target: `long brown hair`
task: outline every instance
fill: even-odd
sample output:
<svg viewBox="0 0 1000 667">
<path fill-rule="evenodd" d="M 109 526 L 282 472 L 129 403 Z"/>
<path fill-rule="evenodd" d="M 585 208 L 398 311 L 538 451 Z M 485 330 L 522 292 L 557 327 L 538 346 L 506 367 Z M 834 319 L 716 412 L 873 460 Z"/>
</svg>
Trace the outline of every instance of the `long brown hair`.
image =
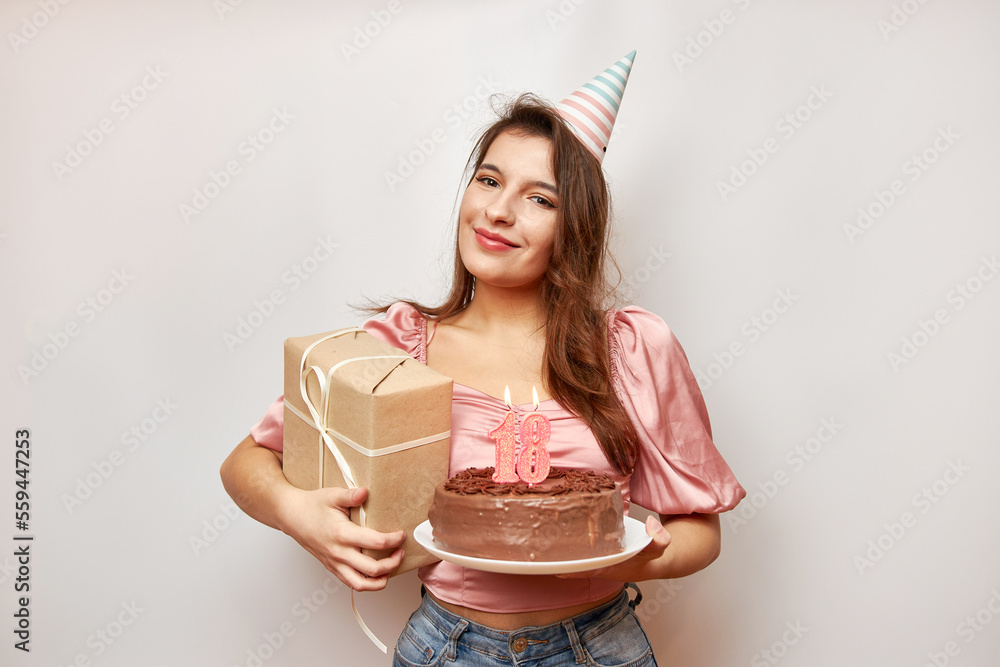
<svg viewBox="0 0 1000 667">
<path fill-rule="evenodd" d="M 480 135 L 466 164 L 469 185 L 494 140 L 506 131 L 550 140 L 559 201 L 557 230 L 550 262 L 539 293 L 547 316 L 542 375 L 549 392 L 563 407 L 589 425 L 609 462 L 622 476 L 632 473 L 638 449 L 638 434 L 613 388 L 605 303 L 614 292 L 605 274 L 612 261 L 608 249 L 610 198 L 600 163 L 577 139 L 552 106 L 532 94 L 523 94 L 499 109 L 499 118 Z M 451 292 L 440 306 L 430 307 L 407 301 L 425 316 L 443 319 L 464 309 L 472 301 L 476 279 L 463 264 L 456 242 L 455 263 Z M 370 310 L 385 313 L 388 305 Z"/>
</svg>

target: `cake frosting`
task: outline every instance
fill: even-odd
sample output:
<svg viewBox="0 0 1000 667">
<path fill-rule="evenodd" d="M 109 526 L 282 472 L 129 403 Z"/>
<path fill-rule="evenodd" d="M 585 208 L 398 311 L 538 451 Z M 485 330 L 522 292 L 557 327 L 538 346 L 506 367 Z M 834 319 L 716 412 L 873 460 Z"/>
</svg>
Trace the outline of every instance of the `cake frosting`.
<svg viewBox="0 0 1000 667">
<path fill-rule="evenodd" d="M 609 476 L 576 469 L 551 469 L 548 478 L 534 485 L 523 482 L 497 483 L 492 480 L 494 468 L 470 468 L 452 477 L 438 486 L 429 513 L 434 541 L 438 547 L 455 554 L 498 560 L 539 561 L 575 560 L 617 554 L 624 548 L 623 502 L 620 488 Z"/>
</svg>

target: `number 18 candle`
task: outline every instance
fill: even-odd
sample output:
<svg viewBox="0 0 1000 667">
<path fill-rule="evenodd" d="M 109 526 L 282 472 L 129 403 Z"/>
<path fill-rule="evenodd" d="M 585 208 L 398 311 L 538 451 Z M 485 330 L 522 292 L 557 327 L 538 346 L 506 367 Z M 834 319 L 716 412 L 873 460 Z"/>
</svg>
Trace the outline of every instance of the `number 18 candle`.
<svg viewBox="0 0 1000 667">
<path fill-rule="evenodd" d="M 551 432 L 549 420 L 538 412 L 532 412 L 523 421 L 520 429 L 521 451 L 515 458 L 515 444 L 516 418 L 510 400 L 509 387 L 505 387 L 505 403 L 508 409 L 503 421 L 495 428 L 488 432 L 488 437 L 496 441 L 494 481 L 498 483 L 512 483 L 520 479 L 530 484 L 539 483 L 547 478 L 550 468 L 550 455 L 546 448 Z M 539 402 L 536 390 L 533 386 L 534 409 L 537 411 Z"/>
</svg>

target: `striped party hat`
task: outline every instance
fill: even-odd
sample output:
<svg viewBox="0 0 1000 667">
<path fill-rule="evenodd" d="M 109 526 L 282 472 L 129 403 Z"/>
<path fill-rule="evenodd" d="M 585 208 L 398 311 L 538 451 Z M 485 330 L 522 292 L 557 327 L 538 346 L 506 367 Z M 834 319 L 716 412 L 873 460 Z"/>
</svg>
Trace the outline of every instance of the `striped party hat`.
<svg viewBox="0 0 1000 667">
<path fill-rule="evenodd" d="M 633 51 L 586 83 L 556 105 L 556 109 L 587 148 L 602 162 L 610 138 L 636 53 Z"/>
</svg>

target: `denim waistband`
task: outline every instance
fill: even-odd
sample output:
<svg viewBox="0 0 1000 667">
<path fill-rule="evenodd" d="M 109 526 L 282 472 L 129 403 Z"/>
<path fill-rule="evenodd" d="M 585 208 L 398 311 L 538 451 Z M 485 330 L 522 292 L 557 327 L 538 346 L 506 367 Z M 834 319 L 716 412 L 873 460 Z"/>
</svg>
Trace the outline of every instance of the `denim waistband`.
<svg viewBox="0 0 1000 667">
<path fill-rule="evenodd" d="M 581 642 L 585 642 L 601 634 L 634 610 L 641 599 L 641 593 L 635 584 L 627 584 L 615 598 L 603 604 L 562 621 L 543 626 L 528 626 L 512 631 L 503 631 L 472 622 L 445 609 L 428 595 L 423 598 L 422 607 L 427 619 L 454 642 L 463 644 L 472 650 L 488 654 L 496 652 L 498 642 L 505 643 L 518 662 L 545 658 L 552 654 L 571 649 L 579 660 L 583 659 Z M 637 594 L 634 600 L 629 599 L 628 588 L 634 589 Z"/>
</svg>

